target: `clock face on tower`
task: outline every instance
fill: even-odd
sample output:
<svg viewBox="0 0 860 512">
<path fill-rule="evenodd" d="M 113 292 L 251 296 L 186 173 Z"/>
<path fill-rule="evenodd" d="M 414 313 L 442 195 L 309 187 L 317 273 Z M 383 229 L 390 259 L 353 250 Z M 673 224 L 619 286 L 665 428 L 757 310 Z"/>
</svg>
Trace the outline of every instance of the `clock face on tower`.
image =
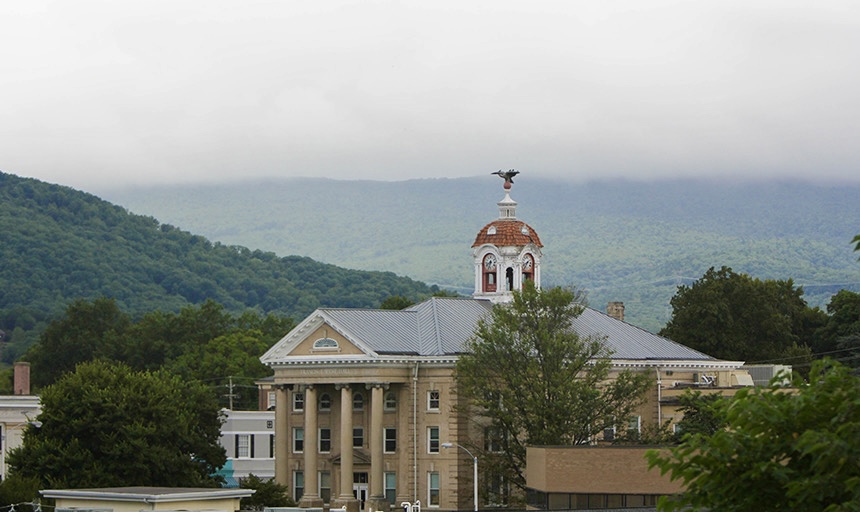
<svg viewBox="0 0 860 512">
<path fill-rule="evenodd" d="M 495 269 L 496 265 L 496 260 L 495 256 L 491 255 L 488 255 L 484 260 L 484 265 L 487 270 L 491 270 Z"/>
<path fill-rule="evenodd" d="M 532 258 L 527 256 L 524 261 L 523 264 L 524 269 L 529 270 L 533 267 L 533 262 Z"/>
</svg>

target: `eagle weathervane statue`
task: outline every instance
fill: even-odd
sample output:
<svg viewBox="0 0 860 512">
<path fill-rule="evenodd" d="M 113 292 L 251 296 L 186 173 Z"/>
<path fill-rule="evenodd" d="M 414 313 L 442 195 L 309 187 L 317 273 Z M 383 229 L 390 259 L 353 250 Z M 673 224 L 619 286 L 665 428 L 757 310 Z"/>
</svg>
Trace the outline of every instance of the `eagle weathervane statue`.
<svg viewBox="0 0 860 512">
<path fill-rule="evenodd" d="M 501 170 L 491 173 L 499 176 L 505 180 L 504 185 L 504 190 L 509 190 L 513 182 L 513 177 L 520 173 L 518 171 L 511 169 L 510 170 L 504 171 Z"/>
</svg>

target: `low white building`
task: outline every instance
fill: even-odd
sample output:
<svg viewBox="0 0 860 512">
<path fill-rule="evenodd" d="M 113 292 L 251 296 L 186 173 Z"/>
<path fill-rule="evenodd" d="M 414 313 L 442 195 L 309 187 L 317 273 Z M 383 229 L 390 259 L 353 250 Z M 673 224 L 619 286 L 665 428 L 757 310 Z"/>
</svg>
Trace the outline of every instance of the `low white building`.
<svg viewBox="0 0 860 512">
<path fill-rule="evenodd" d="M 274 477 L 274 430 L 275 411 L 236 411 L 224 409 L 225 421 L 221 429 L 221 436 L 220 441 L 226 452 L 228 461 L 220 473 L 226 480 L 226 487 L 238 487 L 240 481 L 251 474 L 264 479 L 270 479 Z"/>
</svg>

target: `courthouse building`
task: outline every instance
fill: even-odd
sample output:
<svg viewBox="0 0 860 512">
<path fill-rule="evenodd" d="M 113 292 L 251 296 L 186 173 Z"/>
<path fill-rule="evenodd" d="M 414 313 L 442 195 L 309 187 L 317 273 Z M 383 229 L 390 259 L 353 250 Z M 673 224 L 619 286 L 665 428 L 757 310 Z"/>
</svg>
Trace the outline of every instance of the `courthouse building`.
<svg viewBox="0 0 860 512">
<path fill-rule="evenodd" d="M 343 508 L 352 512 L 386 510 L 401 503 L 420 501 L 423 509 L 472 510 L 473 460 L 459 446 L 484 447 L 486 439 L 481 421 L 456 392 L 453 370 L 479 319 L 486 317 L 495 303 L 504 302 L 529 279 L 540 287 L 542 244 L 536 230 L 516 218 L 517 203 L 510 197 L 510 183 L 506 180 L 504 198 L 498 203 L 499 217 L 480 229 L 472 246 L 475 288 L 472 298 L 432 298 L 401 311 L 385 310 L 320 308 L 301 322 L 260 359 L 275 371 L 271 395 L 275 402 L 275 479 L 288 486 L 301 506 Z M 623 304 L 611 303 L 611 315 L 587 308 L 573 324 L 580 336 L 602 335 L 612 354 L 614 371 L 633 369 L 654 374 L 654 387 L 639 415 L 625 423 L 624 428 L 641 428 L 643 423 L 663 422 L 674 415 L 661 396 L 679 384 L 729 387 L 743 380 L 740 362 L 721 361 L 623 322 Z M 486 467 L 479 477 L 482 508 L 494 502 L 504 483 L 484 476 Z"/>
</svg>

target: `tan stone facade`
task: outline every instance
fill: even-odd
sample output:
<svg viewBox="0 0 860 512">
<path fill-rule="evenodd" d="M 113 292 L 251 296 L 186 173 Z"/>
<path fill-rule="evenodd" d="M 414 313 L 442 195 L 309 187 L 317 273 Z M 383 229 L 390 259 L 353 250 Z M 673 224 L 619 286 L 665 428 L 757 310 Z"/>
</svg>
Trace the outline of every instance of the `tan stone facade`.
<svg viewBox="0 0 860 512">
<path fill-rule="evenodd" d="M 640 447 L 528 447 L 527 452 L 527 467 L 526 474 L 527 486 L 534 491 L 529 499 L 532 505 L 550 510 L 563 510 L 617 508 L 634 508 L 654 505 L 659 496 L 675 494 L 682 491 L 682 487 L 657 469 L 649 470 L 645 455 L 648 448 Z"/>
<path fill-rule="evenodd" d="M 467 421 L 454 389 L 453 363 L 404 362 L 399 365 L 351 368 L 316 366 L 278 369 L 275 376 L 276 402 L 276 480 L 287 485 L 304 506 L 320 506 L 324 503 L 336 509 L 345 505 L 350 510 L 381 510 L 392 504 L 421 501 L 423 508 L 455 509 L 468 508 L 471 498 L 471 473 L 459 474 L 472 466 L 462 466 L 464 457 L 459 451 L 442 448 L 442 443 L 462 443 Z M 468 493 L 464 496 L 456 487 L 458 481 L 467 485 Z"/>
</svg>

